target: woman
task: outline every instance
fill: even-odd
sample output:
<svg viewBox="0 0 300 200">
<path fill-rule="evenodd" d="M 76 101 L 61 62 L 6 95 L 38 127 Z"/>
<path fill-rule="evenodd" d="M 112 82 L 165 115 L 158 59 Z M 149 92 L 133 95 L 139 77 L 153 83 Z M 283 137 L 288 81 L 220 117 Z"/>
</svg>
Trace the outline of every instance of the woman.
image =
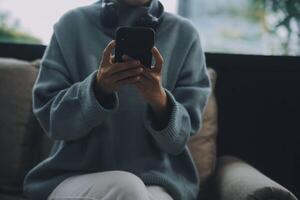
<svg viewBox="0 0 300 200">
<path fill-rule="evenodd" d="M 120 0 L 118 1 L 100 1 L 91 5 L 74 9 L 64 14 L 54 26 L 54 33 L 41 61 L 40 70 L 33 91 L 33 111 L 45 132 L 55 142 L 49 157 L 40 163 L 27 174 L 24 180 L 24 192 L 32 200 L 84 199 L 103 200 L 196 200 L 199 186 L 198 174 L 186 144 L 191 136 L 195 134 L 201 126 L 201 119 L 210 91 L 210 83 L 198 33 L 192 24 L 187 20 L 164 11 L 161 3 L 157 0 Z M 152 50 L 155 63 L 152 69 L 146 68 L 138 61 L 124 55 L 122 63 L 115 63 L 112 53 L 115 46 L 114 35 L 116 28 L 120 26 L 136 26 L 152 26 L 156 31 L 155 46 Z"/>
</svg>

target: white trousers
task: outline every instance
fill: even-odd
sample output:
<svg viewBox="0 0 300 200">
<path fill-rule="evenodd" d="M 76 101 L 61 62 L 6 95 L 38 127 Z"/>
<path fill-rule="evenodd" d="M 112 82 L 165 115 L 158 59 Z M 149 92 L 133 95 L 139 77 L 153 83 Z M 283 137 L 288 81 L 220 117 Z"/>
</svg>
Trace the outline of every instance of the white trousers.
<svg viewBox="0 0 300 200">
<path fill-rule="evenodd" d="M 108 171 L 104 172 L 92 173 L 88 174 L 71 176 L 60 183 L 52 192 L 49 196 L 47 200 L 174 200 L 167 192 L 163 187 L 154 185 L 145 185 L 143 181 L 138 177 L 130 172 L 122 171 Z"/>
</svg>

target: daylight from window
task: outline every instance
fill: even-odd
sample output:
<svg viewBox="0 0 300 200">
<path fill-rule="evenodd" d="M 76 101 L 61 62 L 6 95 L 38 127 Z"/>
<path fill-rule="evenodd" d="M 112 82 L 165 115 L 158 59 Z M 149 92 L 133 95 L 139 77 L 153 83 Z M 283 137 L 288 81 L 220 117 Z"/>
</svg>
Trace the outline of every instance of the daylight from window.
<svg viewBox="0 0 300 200">
<path fill-rule="evenodd" d="M 161 0 L 167 11 L 177 14 L 190 19 L 196 27 L 201 37 L 202 45 L 204 50 L 210 52 L 250 54 L 277 55 L 300 55 L 300 1 L 296 0 L 289 0 L 285 1 L 275 0 Z M 53 0 L 49 1 L 45 0 L 0 0 L 0 42 L 16 42 L 23 43 L 48 44 L 53 30 L 53 25 L 63 13 L 73 8 L 90 4 L 95 2 L 95 0 L 71 0 L 65 1 Z"/>
</svg>

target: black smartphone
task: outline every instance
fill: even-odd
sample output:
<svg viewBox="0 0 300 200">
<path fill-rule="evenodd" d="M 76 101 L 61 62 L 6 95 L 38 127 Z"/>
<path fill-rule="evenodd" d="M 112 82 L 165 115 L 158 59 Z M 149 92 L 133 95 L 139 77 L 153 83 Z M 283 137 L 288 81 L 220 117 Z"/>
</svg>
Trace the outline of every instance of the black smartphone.
<svg viewBox="0 0 300 200">
<path fill-rule="evenodd" d="M 125 54 L 134 59 L 138 60 L 146 67 L 151 68 L 152 60 L 152 54 L 151 50 L 154 46 L 155 34 L 154 30 L 152 28 L 140 27 L 121 27 L 117 29 L 116 34 L 116 40 L 115 57 L 117 62 L 123 62 L 122 57 Z"/>
</svg>

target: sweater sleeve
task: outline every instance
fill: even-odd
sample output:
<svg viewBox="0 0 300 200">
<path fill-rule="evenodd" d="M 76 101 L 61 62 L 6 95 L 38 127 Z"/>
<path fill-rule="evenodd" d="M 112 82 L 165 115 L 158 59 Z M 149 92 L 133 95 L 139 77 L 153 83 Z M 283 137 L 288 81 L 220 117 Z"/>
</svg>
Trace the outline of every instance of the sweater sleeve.
<svg viewBox="0 0 300 200">
<path fill-rule="evenodd" d="M 51 139 L 58 140 L 76 140 L 85 136 L 95 127 L 99 125 L 112 113 L 118 109 L 119 103 L 117 93 L 114 93 L 112 99 L 113 103 L 111 108 L 106 108 L 99 103 L 94 92 L 93 85 L 96 77 L 97 69 L 83 80 L 79 82 L 72 82 L 71 76 L 66 67 L 65 61 L 55 35 L 53 33 L 50 43 L 47 47 L 43 57 L 41 60 L 39 73 L 33 88 L 33 111 L 40 124 L 46 133 Z"/>
<path fill-rule="evenodd" d="M 202 118 L 203 112 L 208 100 L 211 90 L 211 83 L 209 78 L 205 60 L 205 56 L 202 50 L 199 36 L 198 36 L 191 45 L 185 58 L 184 64 L 178 77 L 174 90 L 170 91 L 165 88 L 166 93 L 171 107 L 166 127 L 160 130 L 156 130 L 154 125 L 153 112 L 149 105 L 147 105 L 144 119 L 146 129 L 151 133 L 160 147 L 165 151 L 176 156 L 181 153 L 192 135 L 196 134 L 202 125 Z"/>
</svg>

